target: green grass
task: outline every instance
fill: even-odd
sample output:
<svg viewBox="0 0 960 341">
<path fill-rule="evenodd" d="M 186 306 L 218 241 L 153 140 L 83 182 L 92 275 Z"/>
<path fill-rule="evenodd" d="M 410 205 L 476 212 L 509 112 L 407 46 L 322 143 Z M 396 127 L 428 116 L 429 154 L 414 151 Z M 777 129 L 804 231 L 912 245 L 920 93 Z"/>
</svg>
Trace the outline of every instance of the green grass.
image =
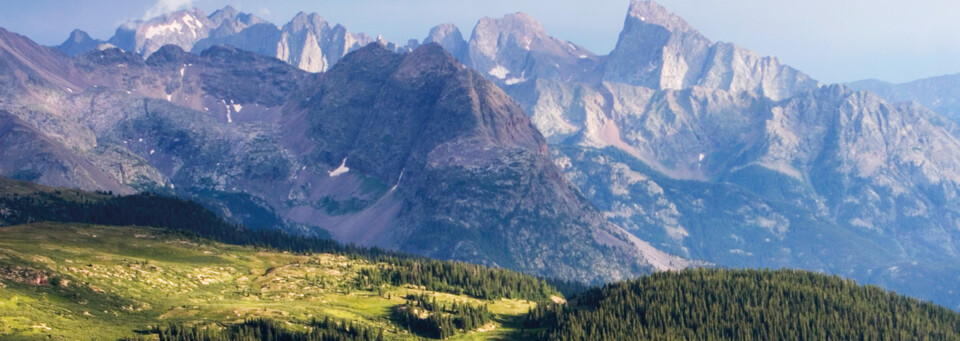
<svg viewBox="0 0 960 341">
<path fill-rule="evenodd" d="M 189 238 L 159 229 L 135 227 L 115 227 L 52 223 L 36 223 L 0 228 L 0 339 L 22 339 L 111 340 L 136 336 L 158 324 L 175 323 L 218 325 L 237 323 L 249 318 L 266 317 L 297 325 L 313 318 L 331 317 L 350 320 L 383 329 L 389 339 L 417 339 L 390 322 L 392 307 L 403 304 L 405 294 L 425 292 L 415 287 L 392 287 L 357 289 L 356 282 L 360 269 L 377 266 L 369 262 L 331 254 L 296 254 L 268 251 Z M 452 338 L 458 340 L 515 340 L 523 315 L 535 304 L 517 300 L 484 301 L 464 296 L 427 292 L 439 300 L 487 304 L 495 315 L 494 322 L 482 331 L 475 331 Z M 46 275 L 45 284 L 29 283 Z"/>
<path fill-rule="evenodd" d="M 110 195 L 104 194 L 87 192 L 73 189 L 68 189 L 45 186 L 25 181 L 16 180 L 4 177 L 0 177 L 0 193 L 7 196 L 18 195 L 23 196 L 32 195 L 38 192 L 50 194 L 66 200 L 103 200 L 111 197 Z"/>
</svg>

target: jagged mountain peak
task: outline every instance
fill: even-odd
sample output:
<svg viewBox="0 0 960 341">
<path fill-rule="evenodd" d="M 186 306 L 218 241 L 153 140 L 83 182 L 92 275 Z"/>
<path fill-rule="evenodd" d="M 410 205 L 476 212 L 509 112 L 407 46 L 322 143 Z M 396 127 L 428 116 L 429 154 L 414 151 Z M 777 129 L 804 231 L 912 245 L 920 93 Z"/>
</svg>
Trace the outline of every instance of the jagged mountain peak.
<svg viewBox="0 0 960 341">
<path fill-rule="evenodd" d="M 628 12 L 627 21 L 636 20 L 648 24 L 661 26 L 672 32 L 697 32 L 694 28 L 681 17 L 670 12 L 667 8 L 652 0 L 632 0 Z"/>
<path fill-rule="evenodd" d="M 121 25 L 109 42 L 125 50 L 137 52 L 146 57 L 165 45 L 175 44 L 187 51 L 192 50 L 194 45 L 201 41 L 211 37 L 227 37 L 235 35 L 249 27 L 267 23 L 254 15 L 240 12 L 229 6 L 215 12 L 209 16 L 205 15 L 203 11 L 197 8 L 191 8 L 177 11 L 146 20 L 129 21 Z"/>
<path fill-rule="evenodd" d="M 241 13 L 233 7 L 227 4 L 224 8 L 217 10 L 208 17 L 212 20 L 234 19 L 238 17 Z"/>
<path fill-rule="evenodd" d="M 453 23 L 443 23 L 433 27 L 428 34 L 427 38 L 423 41 L 437 42 L 433 39 L 441 39 L 448 36 L 455 35 L 460 35 L 462 39 L 462 35 L 460 29 Z"/>
<path fill-rule="evenodd" d="M 276 43 L 272 45 L 277 58 L 288 62 L 304 70 L 312 72 L 319 72 L 326 71 L 346 54 L 375 40 L 363 34 L 352 34 L 344 26 L 337 24 L 331 28 L 330 23 L 318 14 L 300 12 L 289 22 L 282 27 Z"/>
<path fill-rule="evenodd" d="M 298 12 L 289 22 L 280 27 L 251 14 L 241 12 L 229 5 L 207 16 L 200 9 L 192 8 L 164 14 L 151 19 L 128 21 L 119 27 L 109 43 L 124 50 L 135 52 L 146 58 L 166 44 L 179 45 L 183 50 L 198 54 L 215 45 L 230 45 L 260 54 L 280 59 L 309 72 L 324 72 L 346 54 L 375 40 L 362 33 L 351 33 L 346 27 L 329 22 L 317 13 Z M 393 51 L 409 52 L 419 44 L 414 39 L 403 46 L 392 43 L 384 44 Z M 82 53 L 98 46 L 101 42 L 85 44 L 82 50 L 71 54 Z M 64 46 L 62 50 L 67 51 L 68 47 Z"/>
<path fill-rule="evenodd" d="M 775 58 L 762 56 L 755 52 L 727 43 L 714 43 L 690 26 L 687 22 L 654 1 L 632 1 L 616 47 L 606 59 L 603 75 L 604 80 L 656 89 L 672 89 L 676 90 L 699 86 L 736 92 L 749 91 L 774 99 L 788 98 L 799 91 L 815 88 L 819 83 L 800 72 L 781 63 Z"/>
<path fill-rule="evenodd" d="M 538 21 L 526 13 L 518 12 L 498 18 L 482 18 L 475 27 L 469 42 L 467 54 L 462 60 L 466 60 L 468 65 L 484 74 L 501 85 L 512 85 L 522 83 L 535 78 L 560 79 L 571 79 L 580 77 L 588 70 L 592 69 L 597 57 L 593 53 L 582 47 L 567 41 L 560 40 L 549 35 Z"/>
<path fill-rule="evenodd" d="M 172 44 L 179 45 L 188 51 L 198 40 L 208 37 L 211 31 L 217 28 L 211 20 L 199 8 L 190 8 L 166 14 L 144 21 L 143 20 L 129 21 L 121 25 L 109 42 L 125 50 L 137 52 L 146 57 L 165 45 Z"/>
<path fill-rule="evenodd" d="M 517 13 L 507 14 L 500 18 L 485 17 L 479 20 L 477 26 L 481 31 L 489 29 L 500 31 L 508 31 L 516 34 L 518 33 L 527 35 L 546 34 L 542 25 L 535 17 L 523 12 L 515 12 Z"/>
<path fill-rule="evenodd" d="M 349 79 L 351 74 L 366 73 L 373 79 L 389 79 L 390 87 L 399 84 L 410 93 L 393 105 L 404 107 L 417 106 L 439 101 L 435 110 L 413 110 L 397 125 L 415 129 L 425 129 L 421 142 L 433 149 L 454 136 L 470 139 L 472 146 L 504 146 L 519 147 L 538 154 L 546 147 L 545 141 L 532 125 L 520 107 L 507 95 L 475 71 L 464 67 L 447 51 L 435 43 L 421 45 L 409 54 L 397 54 L 376 43 L 372 43 L 349 54 L 328 72 L 327 79 Z M 398 172 L 402 167 L 384 167 Z M 417 124 L 413 122 L 431 122 Z"/>
<path fill-rule="evenodd" d="M 54 48 L 71 57 L 96 48 L 101 44 L 105 42 L 91 38 L 86 32 L 75 28 L 70 34 L 66 40 L 61 44 L 55 47 Z"/>
<path fill-rule="evenodd" d="M 125 23 L 124 26 L 135 27 L 139 23 L 145 24 L 149 27 L 156 25 L 173 24 L 177 22 L 193 26 L 198 26 L 202 27 L 202 23 L 207 17 L 203 10 L 193 7 L 163 14 L 157 17 L 144 20 L 138 20 Z"/>
<path fill-rule="evenodd" d="M 88 40 L 92 39 L 87 32 L 84 31 L 79 29 L 75 29 L 70 33 L 69 37 L 64 43 L 70 42 L 79 43 Z"/>
<path fill-rule="evenodd" d="M 240 12 L 231 6 L 227 6 L 222 9 L 216 11 L 208 17 L 216 31 L 210 35 L 224 36 L 238 33 L 245 28 L 254 25 L 267 23 L 266 21 L 252 14 Z"/>
<path fill-rule="evenodd" d="M 477 71 L 463 67 L 451 54 L 438 44 L 433 43 L 420 46 L 407 56 L 400 65 L 395 76 L 411 79 L 437 79 L 444 80 L 444 84 L 437 84 L 438 87 L 448 87 L 453 83 L 464 84 L 459 86 L 475 86 L 468 98 L 471 100 L 463 105 L 471 106 L 474 117 L 464 120 L 476 122 L 476 137 L 487 141 L 492 144 L 518 146 L 542 155 L 546 150 L 546 141 L 533 126 L 521 108 L 505 93 L 497 87 L 483 84 L 487 82 Z"/>
<path fill-rule="evenodd" d="M 317 13 L 306 13 L 301 11 L 296 14 L 287 25 L 284 26 L 284 30 L 288 28 L 293 31 L 299 31 L 309 29 L 330 29 L 330 24 L 322 16 Z"/>
<path fill-rule="evenodd" d="M 462 62 L 465 62 L 467 50 L 467 43 L 458 27 L 452 23 L 445 23 L 436 26 L 431 29 L 427 36 L 423 41 L 424 44 L 431 43 L 437 43 L 449 52 L 455 57 Z"/>
<path fill-rule="evenodd" d="M 549 38 L 541 24 L 533 17 L 521 12 L 512 14 L 508 14 L 501 18 L 493 18 L 487 17 L 480 19 L 474 29 L 471 39 L 471 54 L 477 53 L 491 59 L 495 58 L 499 48 L 506 44 L 518 45 L 525 49 L 529 50 L 534 41 Z"/>
</svg>

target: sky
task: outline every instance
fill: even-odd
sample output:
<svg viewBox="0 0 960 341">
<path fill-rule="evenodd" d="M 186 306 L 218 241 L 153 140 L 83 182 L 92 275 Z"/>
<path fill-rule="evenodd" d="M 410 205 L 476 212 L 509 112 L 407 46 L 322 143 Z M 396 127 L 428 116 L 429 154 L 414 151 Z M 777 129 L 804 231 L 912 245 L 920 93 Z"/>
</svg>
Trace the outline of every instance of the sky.
<svg viewBox="0 0 960 341">
<path fill-rule="evenodd" d="M 898 82 L 960 72 L 960 0 L 658 0 L 661 4 L 684 18 L 711 40 L 731 42 L 773 56 L 823 82 L 844 82 L 870 78 Z M 75 27 L 86 31 L 96 38 L 107 40 L 121 23 L 188 7 L 198 7 L 208 14 L 229 4 L 243 12 L 252 13 L 279 25 L 286 23 L 298 12 L 316 12 L 331 22 L 344 24 L 350 31 L 382 36 L 388 40 L 403 43 L 412 38 L 423 39 L 431 27 L 444 22 L 456 23 L 467 39 L 477 20 L 483 17 L 499 17 L 507 13 L 526 12 L 538 19 L 552 36 L 579 44 L 598 54 L 607 54 L 615 46 L 630 0 L 273 0 L 0 0 L 0 27 L 25 35 L 44 45 L 59 45 Z"/>
</svg>

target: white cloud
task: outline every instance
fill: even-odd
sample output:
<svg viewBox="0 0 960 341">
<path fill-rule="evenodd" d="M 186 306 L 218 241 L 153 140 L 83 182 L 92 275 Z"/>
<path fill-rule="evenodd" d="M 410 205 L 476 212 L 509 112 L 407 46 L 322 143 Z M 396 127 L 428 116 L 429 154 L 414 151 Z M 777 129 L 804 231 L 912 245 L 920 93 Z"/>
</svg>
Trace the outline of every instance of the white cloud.
<svg viewBox="0 0 960 341">
<path fill-rule="evenodd" d="M 147 20 L 171 12 L 192 7 L 195 0 L 157 0 L 157 2 L 153 5 L 144 13 L 143 20 Z"/>
</svg>

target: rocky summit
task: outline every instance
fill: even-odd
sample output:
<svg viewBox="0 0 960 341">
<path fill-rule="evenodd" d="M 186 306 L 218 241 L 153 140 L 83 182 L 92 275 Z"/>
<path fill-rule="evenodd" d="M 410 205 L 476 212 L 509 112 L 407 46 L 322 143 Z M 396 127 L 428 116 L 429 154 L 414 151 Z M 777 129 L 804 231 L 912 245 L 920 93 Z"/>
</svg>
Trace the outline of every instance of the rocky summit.
<svg viewBox="0 0 960 341">
<path fill-rule="evenodd" d="M 682 19 L 654 1 L 634 0 L 631 5 L 616 47 L 608 57 L 603 71 L 604 80 L 656 89 L 681 89 L 696 86 L 726 90 L 734 92 L 747 91 L 755 92 L 774 99 L 790 98 L 797 90 L 814 88 L 818 83 L 796 70 L 782 64 L 775 58 L 761 56 L 755 52 L 727 43 L 713 43 Z"/>
</svg>

